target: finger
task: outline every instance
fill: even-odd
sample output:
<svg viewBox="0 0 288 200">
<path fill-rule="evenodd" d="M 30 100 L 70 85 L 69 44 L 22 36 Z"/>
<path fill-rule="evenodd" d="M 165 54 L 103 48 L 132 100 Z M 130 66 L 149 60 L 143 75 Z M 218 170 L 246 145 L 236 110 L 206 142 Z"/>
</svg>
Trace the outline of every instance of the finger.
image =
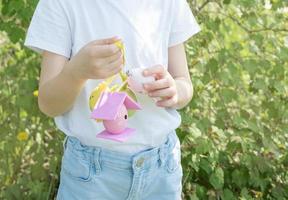
<svg viewBox="0 0 288 200">
<path fill-rule="evenodd" d="M 106 65 L 112 63 L 115 61 L 119 60 L 117 59 L 122 59 L 123 62 L 123 55 L 121 51 L 118 51 L 118 52 L 114 54 L 111 56 L 106 57 L 102 58 L 101 57 L 98 61 L 100 66 L 101 64 L 101 66 Z"/>
<path fill-rule="evenodd" d="M 97 45 L 109 45 L 114 43 L 120 40 L 122 40 L 117 36 L 113 36 L 113 37 L 102 39 L 92 41 L 92 44 Z"/>
<path fill-rule="evenodd" d="M 176 89 L 173 87 L 169 87 L 169 88 L 157 90 L 152 92 L 150 92 L 147 94 L 151 97 L 171 97 L 175 95 L 176 93 Z"/>
<path fill-rule="evenodd" d="M 104 73 L 102 74 L 104 74 L 103 79 L 109 78 L 110 77 L 118 73 L 122 70 L 122 66 L 120 66 L 111 70 L 107 73 L 108 72 Z"/>
<path fill-rule="evenodd" d="M 177 105 L 178 100 L 176 95 L 168 99 L 158 101 L 157 103 L 156 101 L 156 105 L 160 107 L 175 107 L 173 106 Z"/>
<path fill-rule="evenodd" d="M 143 76 L 152 76 L 157 77 L 161 78 L 159 77 L 164 77 L 166 74 L 166 70 L 163 66 L 159 65 L 155 65 L 157 66 L 150 67 L 144 70 L 143 72 Z"/>
<path fill-rule="evenodd" d="M 111 72 L 110 76 L 117 74 L 123 69 L 123 64 L 120 64 L 122 65 L 116 67 L 115 69 L 114 67 L 112 71 L 111 69 Z"/>
<path fill-rule="evenodd" d="M 121 70 L 123 66 L 123 59 L 121 58 L 118 59 L 104 66 L 103 67 L 104 70 L 107 71 L 116 71 L 114 70 L 118 71 L 119 69 Z"/>
<path fill-rule="evenodd" d="M 152 91 L 160 89 L 164 89 L 170 87 L 171 85 L 171 83 L 169 79 L 167 78 L 163 79 L 157 80 L 156 81 L 149 83 L 144 84 L 144 89 L 149 92 Z"/>
<path fill-rule="evenodd" d="M 94 45 L 92 48 L 92 56 L 99 58 L 102 58 L 109 57 L 119 52 L 121 52 L 121 50 L 114 44 L 110 44 L 108 45 Z"/>
<path fill-rule="evenodd" d="M 97 76 L 101 76 L 101 78 L 105 79 L 114 75 L 118 73 L 122 70 L 123 66 L 123 64 L 122 64 L 118 61 L 115 62 L 110 64 L 102 67 L 102 70 L 99 70 L 97 74 Z"/>
</svg>

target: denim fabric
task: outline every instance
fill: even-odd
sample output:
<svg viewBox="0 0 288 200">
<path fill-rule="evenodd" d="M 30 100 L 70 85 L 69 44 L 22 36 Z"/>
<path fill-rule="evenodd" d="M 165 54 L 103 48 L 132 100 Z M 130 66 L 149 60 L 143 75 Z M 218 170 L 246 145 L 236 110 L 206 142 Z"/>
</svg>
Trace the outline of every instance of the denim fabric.
<svg viewBox="0 0 288 200">
<path fill-rule="evenodd" d="M 62 163 L 60 179 L 60 184 L 57 196 L 57 200 L 133 200 L 181 200 L 182 182 L 181 184 L 183 173 L 181 163 L 180 143 L 175 131 L 168 135 L 166 142 L 158 147 L 148 149 L 132 155 L 113 151 L 93 146 L 88 146 L 81 144 L 79 140 L 74 137 L 68 137 L 64 144 L 65 148 L 64 155 L 62 159 Z"/>
</svg>

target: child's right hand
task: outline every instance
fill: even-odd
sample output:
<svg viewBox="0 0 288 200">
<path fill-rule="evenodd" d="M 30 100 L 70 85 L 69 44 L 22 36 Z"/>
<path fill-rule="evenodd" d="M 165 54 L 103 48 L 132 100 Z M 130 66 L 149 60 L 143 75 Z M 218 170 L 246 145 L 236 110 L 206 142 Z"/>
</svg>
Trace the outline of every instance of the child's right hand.
<svg viewBox="0 0 288 200">
<path fill-rule="evenodd" d="M 118 73 L 122 69 L 123 65 L 123 56 L 120 49 L 113 43 L 121 39 L 114 37 L 110 38 L 100 40 L 96 40 L 89 43 L 82 48 L 70 61 L 66 66 L 66 70 L 77 80 L 97 79 L 104 79 Z"/>
</svg>

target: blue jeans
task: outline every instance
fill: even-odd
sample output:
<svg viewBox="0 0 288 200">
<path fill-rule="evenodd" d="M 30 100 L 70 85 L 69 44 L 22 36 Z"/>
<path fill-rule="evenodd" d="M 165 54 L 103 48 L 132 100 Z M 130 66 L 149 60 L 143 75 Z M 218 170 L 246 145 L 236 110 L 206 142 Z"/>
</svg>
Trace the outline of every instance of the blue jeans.
<svg viewBox="0 0 288 200">
<path fill-rule="evenodd" d="M 112 151 L 98 147 L 87 146 L 80 143 L 80 141 L 74 137 L 68 137 L 64 144 L 65 148 L 64 155 L 62 159 L 62 163 L 60 179 L 60 184 L 57 196 L 57 200 L 132 200 L 181 200 L 182 178 L 183 175 L 181 163 L 180 143 L 175 131 L 168 135 L 166 142 L 158 147 L 148 149 L 137 153 L 133 155 Z"/>
</svg>

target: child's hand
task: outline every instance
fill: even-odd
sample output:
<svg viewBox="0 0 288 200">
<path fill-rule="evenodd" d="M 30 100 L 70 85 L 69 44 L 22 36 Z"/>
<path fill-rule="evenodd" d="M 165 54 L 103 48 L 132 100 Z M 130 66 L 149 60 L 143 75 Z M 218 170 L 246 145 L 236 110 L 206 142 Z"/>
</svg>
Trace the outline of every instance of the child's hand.
<svg viewBox="0 0 288 200">
<path fill-rule="evenodd" d="M 173 107 L 177 105 L 178 101 L 178 94 L 175 81 L 173 77 L 170 74 L 163 66 L 158 65 L 144 70 L 143 73 L 144 76 L 154 76 L 156 80 L 156 81 L 149 83 L 144 84 L 144 89 L 149 93 L 147 94 L 151 97 L 159 97 L 162 99 L 156 102 L 156 104 L 161 107 Z"/>
<path fill-rule="evenodd" d="M 82 48 L 71 60 L 67 66 L 67 69 L 74 78 L 79 80 L 96 79 L 104 79 L 118 73 L 122 69 L 123 65 L 123 56 L 120 49 L 113 43 L 121 39 L 114 37 L 100 40 L 96 40 L 89 43 Z"/>
</svg>

